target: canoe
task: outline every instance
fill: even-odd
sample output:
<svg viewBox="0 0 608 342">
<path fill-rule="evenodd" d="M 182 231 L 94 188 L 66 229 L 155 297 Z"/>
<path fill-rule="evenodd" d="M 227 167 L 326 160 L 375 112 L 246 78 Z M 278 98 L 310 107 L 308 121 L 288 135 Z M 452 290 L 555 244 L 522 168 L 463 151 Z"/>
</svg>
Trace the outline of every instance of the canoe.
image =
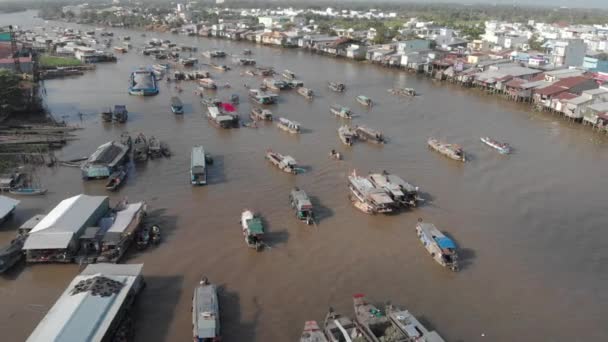
<svg viewBox="0 0 608 342">
<path fill-rule="evenodd" d="M 38 188 L 15 188 L 9 190 L 9 193 L 14 195 L 29 196 L 42 195 L 46 194 L 47 190 L 48 189 Z"/>
</svg>

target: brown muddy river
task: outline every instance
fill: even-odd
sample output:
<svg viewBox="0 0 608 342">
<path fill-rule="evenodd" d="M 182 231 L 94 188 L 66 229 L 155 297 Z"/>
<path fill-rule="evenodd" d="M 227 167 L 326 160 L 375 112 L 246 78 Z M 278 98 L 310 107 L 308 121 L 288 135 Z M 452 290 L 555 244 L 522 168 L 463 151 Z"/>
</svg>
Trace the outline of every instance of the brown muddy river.
<svg viewBox="0 0 608 342">
<path fill-rule="evenodd" d="M 160 223 L 164 241 L 157 247 L 130 254 L 124 262 L 143 263 L 148 286 L 139 297 L 136 309 L 136 341 L 186 341 L 191 339 L 191 295 L 202 274 L 221 286 L 220 301 L 224 341 L 297 341 L 305 320 L 323 320 L 328 306 L 352 316 L 352 294 L 361 292 L 377 303 L 390 302 L 408 309 L 449 341 L 608 341 L 608 280 L 606 190 L 608 186 L 608 139 L 576 124 L 491 96 L 395 70 L 314 55 L 298 50 L 285 50 L 226 41 L 150 33 L 143 39 L 139 32 L 114 29 L 115 36 L 129 34 L 136 49 L 153 36 L 195 46 L 201 51 L 216 47 L 235 54 L 249 47 L 260 65 L 292 70 L 318 95 L 311 103 L 294 92 L 284 92 L 272 112 L 299 121 L 305 130 L 299 137 L 291 136 L 270 124 L 254 129 L 219 130 L 208 123 L 193 84 L 183 83 L 184 117 L 171 114 L 168 100 L 176 91 L 162 80 L 160 95 L 146 98 L 127 95 L 128 74 L 137 67 L 155 62 L 135 51 L 119 56 L 118 64 L 104 64 L 80 77 L 45 81 L 48 106 L 58 118 L 83 127 L 78 138 L 56 153 L 60 160 L 89 155 L 105 141 L 118 138 L 123 131 L 153 135 L 169 143 L 174 156 L 136 165 L 121 192 L 110 195 L 114 202 L 122 197 L 149 202 L 150 221 Z M 19 268 L 0 279 L 0 330 L 5 341 L 18 341 L 26 338 L 79 270 L 77 265 L 37 265 Z M 353 168 L 361 172 L 388 170 L 421 187 L 428 202 L 418 209 L 391 216 L 369 216 L 356 210 L 347 199 L 346 176 Z M 35 213 L 46 213 L 62 199 L 80 193 L 107 195 L 103 181 L 82 181 L 78 168 L 41 168 L 38 175 L 50 192 L 41 198 L 23 198 L 13 220 L 1 227 L 0 242 L 7 242 L 20 224 Z M 434 223 L 458 243 L 464 264 L 459 274 L 443 269 L 432 260 L 416 237 L 414 226 L 418 217 Z M 328 113 L 329 104 L 349 105 L 358 115 L 353 123 L 363 123 L 383 131 L 390 141 L 382 147 L 360 143 L 345 149 L 335 133 L 341 122 Z M 245 246 L 238 222 L 244 207 L 260 211 L 268 225 L 270 249 L 259 254 Z M 242 84 L 257 85 L 262 79 L 239 75 L 246 69 L 236 66 L 227 73 L 211 70 L 214 78 L 233 87 L 217 91 L 217 96 L 226 99 L 235 92 L 241 96 L 238 112 L 245 118 L 251 107 Z M 294 185 L 307 191 L 319 209 L 319 226 L 313 229 L 296 220 L 286 197 Z M 189 183 L 190 147 L 201 143 L 215 157 L 208 186 L 193 188 Z M 471 159 L 463 165 L 428 150 L 425 141 L 430 135 L 461 144 Z M 295 177 L 276 170 L 263 159 L 267 148 L 294 156 L 308 171 Z M 130 120 L 124 125 L 102 124 L 98 112 L 112 104 L 127 104 Z M 516 149 L 511 156 L 503 156 L 479 142 L 480 135 L 510 142 Z M 27 13 L 0 16 L 0 23 L 43 25 Z M 388 87 L 414 87 L 422 95 L 410 100 L 389 95 Z M 343 95 L 330 92 L 325 84 L 330 80 L 342 81 L 349 87 Z M 355 102 L 355 95 L 367 95 L 378 104 L 368 111 Z M 326 156 L 332 147 L 344 153 L 344 161 L 334 161 Z"/>
</svg>

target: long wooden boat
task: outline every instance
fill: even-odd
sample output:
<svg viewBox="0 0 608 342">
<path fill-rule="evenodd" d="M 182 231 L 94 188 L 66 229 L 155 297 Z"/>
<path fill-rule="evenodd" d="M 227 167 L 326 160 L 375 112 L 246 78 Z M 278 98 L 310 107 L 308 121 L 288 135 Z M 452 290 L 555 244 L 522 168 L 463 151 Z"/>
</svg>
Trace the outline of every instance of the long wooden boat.
<svg viewBox="0 0 608 342">
<path fill-rule="evenodd" d="M 241 216 L 241 220 L 242 232 L 244 236 L 247 246 L 254 249 L 259 250 L 263 249 L 265 245 L 263 241 L 264 232 L 264 228 L 263 223 L 260 217 L 253 212 L 249 210 L 244 210 Z"/>
<path fill-rule="evenodd" d="M 372 143 L 383 144 L 386 142 L 384 135 L 381 132 L 368 127 L 366 126 L 360 125 L 356 127 L 356 131 L 358 135 L 358 137 L 362 140 L 364 140 Z"/>
<path fill-rule="evenodd" d="M 355 314 L 355 320 L 368 337 L 371 342 L 382 342 L 386 341 L 397 342 L 409 342 L 411 341 L 404 333 L 394 326 L 389 317 L 375 306 L 366 301 L 364 294 L 355 294 L 353 297 L 354 310 Z"/>
<path fill-rule="evenodd" d="M 251 119 L 258 121 L 272 121 L 273 119 L 272 112 L 269 110 L 261 108 L 253 108 L 250 115 Z"/>
<path fill-rule="evenodd" d="M 454 272 L 459 270 L 458 256 L 455 243 L 448 237 L 443 234 L 434 224 L 419 221 L 416 226 L 416 232 L 418 237 L 423 245 L 436 262 L 442 266 L 450 269 Z"/>
<path fill-rule="evenodd" d="M 512 150 L 512 149 L 510 145 L 506 143 L 502 143 L 493 139 L 489 137 L 481 137 L 480 140 L 487 145 L 497 150 L 499 153 L 504 154 L 510 154 Z"/>
<path fill-rule="evenodd" d="M 364 106 L 368 107 L 372 107 L 373 105 L 373 103 L 371 99 L 363 95 L 359 95 L 355 98 L 357 102 Z"/>
<path fill-rule="evenodd" d="M 427 143 L 430 148 L 451 159 L 464 162 L 466 161 L 466 157 L 464 152 L 461 146 L 454 144 L 449 144 L 433 138 L 428 138 Z"/>
<path fill-rule="evenodd" d="M 316 321 L 305 321 L 304 328 L 302 334 L 300 338 L 300 342 L 328 342 L 328 341 L 322 330 L 319 327 Z"/>
<path fill-rule="evenodd" d="M 348 146 L 352 146 L 357 137 L 357 133 L 350 127 L 346 125 L 345 125 L 338 128 L 338 135 L 340 139 L 343 144 Z"/>
<path fill-rule="evenodd" d="M 329 310 L 325 317 L 323 329 L 327 338 L 330 342 L 342 342 L 349 341 L 366 342 L 365 334 L 363 332 L 351 319 L 336 312 L 330 307 Z"/>
<path fill-rule="evenodd" d="M 329 89 L 335 92 L 344 92 L 346 88 L 346 87 L 343 83 L 335 82 L 329 82 L 328 85 Z"/>
<path fill-rule="evenodd" d="M 17 187 L 19 188 L 11 188 L 9 191 L 10 194 L 22 196 L 32 196 L 43 195 L 47 193 L 47 189 L 43 188 L 21 187 Z"/>
<path fill-rule="evenodd" d="M 353 118 L 353 114 L 350 108 L 344 106 L 338 105 L 333 105 L 331 106 L 330 107 L 330 111 L 333 115 L 346 119 L 351 119 Z"/>
<path fill-rule="evenodd" d="M 284 155 L 268 150 L 265 157 L 270 162 L 275 166 L 281 170 L 288 173 L 297 174 L 297 162 L 292 156 Z"/>
<path fill-rule="evenodd" d="M 410 96 L 412 97 L 417 95 L 415 89 L 411 88 L 394 88 L 388 90 L 390 94 L 397 95 L 406 96 Z"/>
<path fill-rule="evenodd" d="M 217 342 L 221 341 L 220 332 L 220 310 L 217 292 L 217 287 L 209 282 L 204 276 L 199 285 L 194 290 L 192 306 L 192 313 L 193 335 L 194 341 Z"/>
<path fill-rule="evenodd" d="M 280 129 L 293 134 L 299 134 L 300 132 L 300 125 L 298 122 L 292 121 L 282 117 L 278 117 L 277 127 Z"/>
<path fill-rule="evenodd" d="M 308 100 L 312 100 L 314 97 L 314 93 L 311 89 L 303 87 L 299 87 L 298 89 L 297 87 L 297 92 Z"/>
</svg>

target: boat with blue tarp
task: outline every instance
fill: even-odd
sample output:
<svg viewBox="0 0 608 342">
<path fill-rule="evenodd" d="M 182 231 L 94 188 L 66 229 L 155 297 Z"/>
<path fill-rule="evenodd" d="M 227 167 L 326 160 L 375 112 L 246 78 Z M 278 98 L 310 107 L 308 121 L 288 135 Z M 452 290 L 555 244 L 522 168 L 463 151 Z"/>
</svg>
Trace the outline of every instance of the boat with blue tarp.
<svg viewBox="0 0 608 342">
<path fill-rule="evenodd" d="M 422 222 L 420 219 L 416 226 L 416 230 L 418 237 L 424 246 L 431 255 L 435 261 L 444 267 L 449 268 L 453 271 L 458 271 L 459 267 L 458 260 L 458 256 L 456 250 L 456 244 L 450 238 L 446 236 L 433 224 Z"/>
</svg>

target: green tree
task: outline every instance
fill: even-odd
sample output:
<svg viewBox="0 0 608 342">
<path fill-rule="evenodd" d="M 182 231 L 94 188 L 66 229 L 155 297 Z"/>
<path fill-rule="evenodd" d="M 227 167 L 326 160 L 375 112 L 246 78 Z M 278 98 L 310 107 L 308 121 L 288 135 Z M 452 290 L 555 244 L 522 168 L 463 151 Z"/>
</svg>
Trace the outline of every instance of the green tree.
<svg viewBox="0 0 608 342">
<path fill-rule="evenodd" d="M 544 40 L 540 40 L 538 35 L 537 34 L 533 34 L 528 41 L 528 46 L 529 44 L 530 49 L 534 50 L 543 51 L 544 49 L 542 45 L 544 44 Z"/>
</svg>

